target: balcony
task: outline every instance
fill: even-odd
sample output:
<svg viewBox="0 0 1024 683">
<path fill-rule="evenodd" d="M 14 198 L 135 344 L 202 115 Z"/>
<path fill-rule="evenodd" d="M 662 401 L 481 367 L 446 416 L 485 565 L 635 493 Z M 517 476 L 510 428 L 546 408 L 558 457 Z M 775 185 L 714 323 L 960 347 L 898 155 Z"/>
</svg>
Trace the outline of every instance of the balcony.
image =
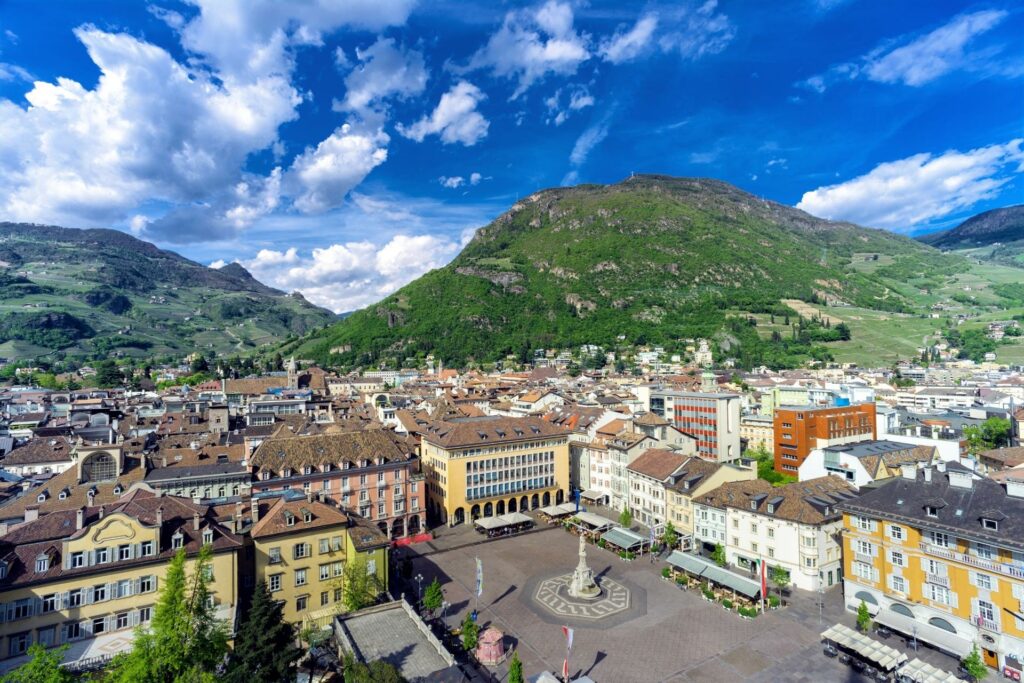
<svg viewBox="0 0 1024 683">
<path fill-rule="evenodd" d="M 926 582 L 940 586 L 948 589 L 951 587 L 949 578 L 945 576 L 941 576 L 928 573 L 926 573 L 925 578 Z"/>
<path fill-rule="evenodd" d="M 926 543 L 920 543 L 920 550 L 924 553 L 981 569 L 1019 579 L 1024 579 L 1024 569 L 1002 562 L 982 558 Z"/>
<path fill-rule="evenodd" d="M 874 557 L 860 553 L 855 552 L 854 555 L 855 560 L 869 565 L 874 565 Z M 807 554 L 816 554 L 816 552 L 812 549 Z"/>
<path fill-rule="evenodd" d="M 1000 626 L 998 622 L 986 618 L 980 615 L 972 615 L 972 622 L 980 628 L 986 630 L 997 633 L 1000 633 Z"/>
</svg>

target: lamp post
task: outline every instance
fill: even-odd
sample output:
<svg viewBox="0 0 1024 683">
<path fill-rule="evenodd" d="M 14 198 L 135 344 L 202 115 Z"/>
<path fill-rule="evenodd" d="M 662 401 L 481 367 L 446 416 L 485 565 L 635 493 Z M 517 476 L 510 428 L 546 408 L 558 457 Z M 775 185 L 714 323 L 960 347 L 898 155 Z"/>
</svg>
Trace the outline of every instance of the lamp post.
<svg viewBox="0 0 1024 683">
<path fill-rule="evenodd" d="M 422 601 L 423 597 L 422 592 L 422 582 L 423 578 L 422 574 L 418 573 L 415 578 L 417 582 L 418 586 L 418 590 L 419 600 L 418 604 L 422 605 Z"/>
<path fill-rule="evenodd" d="M 448 629 L 446 617 L 447 608 L 450 606 L 450 603 L 446 601 L 443 601 L 441 606 L 442 610 L 442 621 L 445 632 L 447 633 Z"/>
<path fill-rule="evenodd" d="M 823 616 L 824 592 L 824 587 L 819 581 L 819 626 L 823 625 L 822 624 Z"/>
</svg>

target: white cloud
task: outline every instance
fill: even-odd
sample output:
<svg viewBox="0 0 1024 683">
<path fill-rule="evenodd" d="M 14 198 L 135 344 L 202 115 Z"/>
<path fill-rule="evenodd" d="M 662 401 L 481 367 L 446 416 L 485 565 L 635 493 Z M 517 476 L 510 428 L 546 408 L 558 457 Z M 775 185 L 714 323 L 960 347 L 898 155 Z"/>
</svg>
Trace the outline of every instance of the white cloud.
<svg viewBox="0 0 1024 683">
<path fill-rule="evenodd" d="M 540 6 L 507 12 L 501 27 L 480 50 L 472 56 L 465 70 L 490 69 L 495 76 L 517 80 L 517 86 L 510 99 L 516 99 L 532 85 L 549 74 L 568 75 L 575 73 L 579 65 L 590 58 L 588 35 L 578 33 L 573 27 L 573 12 L 570 3 L 550 0 Z"/>
<path fill-rule="evenodd" d="M 559 126 L 569 118 L 572 112 L 580 110 L 595 105 L 595 99 L 590 93 L 588 88 L 582 84 L 569 87 L 567 106 L 563 109 L 562 100 L 563 89 L 559 88 L 552 96 L 544 100 L 548 112 L 547 123 Z"/>
<path fill-rule="evenodd" d="M 218 270 L 226 266 L 227 262 L 223 259 L 217 259 L 209 264 L 208 267 L 215 270 Z"/>
<path fill-rule="evenodd" d="M 19 80 L 27 82 L 32 82 L 33 78 L 30 72 L 23 68 L 17 65 L 3 62 L 0 62 L 0 81 L 14 81 Z"/>
<path fill-rule="evenodd" d="M 281 195 L 282 172 L 279 167 L 273 170 L 269 176 L 265 177 L 254 176 L 240 181 L 235 185 L 233 195 L 233 205 L 225 213 L 225 218 L 239 228 L 249 225 L 259 218 L 272 212 L 278 207 Z"/>
<path fill-rule="evenodd" d="M 923 153 L 899 160 L 880 164 L 866 174 L 843 183 L 819 188 L 804 194 L 797 207 L 816 216 L 906 232 L 916 226 L 972 206 L 980 201 L 997 196 L 1012 174 L 1024 172 L 1024 151 L 1020 148 L 1024 140 L 1016 139 L 1004 144 L 992 145 L 964 152 L 953 150 L 937 155 Z"/>
<path fill-rule="evenodd" d="M 465 185 L 465 179 L 461 176 L 456 176 L 450 177 L 446 176 L 442 176 L 438 179 L 441 186 L 451 189 L 455 189 Z"/>
<path fill-rule="evenodd" d="M 346 123 L 315 147 L 308 148 L 300 155 L 296 157 L 289 172 L 290 178 L 298 187 L 294 204 L 303 213 L 321 213 L 341 205 L 348 192 L 359 183 L 377 166 L 386 161 L 389 136 L 379 129 L 358 128 Z"/>
<path fill-rule="evenodd" d="M 128 225 L 130 233 L 138 238 L 145 230 L 150 220 L 145 215 L 135 215 L 130 220 Z"/>
<path fill-rule="evenodd" d="M 403 99 L 421 93 L 426 86 L 428 74 L 422 52 L 407 50 L 397 45 L 393 39 L 378 38 L 376 42 L 365 50 L 356 50 L 356 56 L 360 63 L 345 79 L 346 93 L 343 101 L 336 104 L 335 109 L 339 111 L 349 111 L 367 114 L 371 109 L 378 108 L 385 99 L 396 96 Z"/>
<path fill-rule="evenodd" d="M 489 122 L 476 109 L 479 103 L 486 98 L 483 92 L 476 86 L 466 81 L 460 81 L 441 97 L 439 103 L 432 113 L 409 126 L 398 125 L 397 130 L 404 136 L 421 143 L 427 135 L 439 135 L 443 143 L 448 144 L 457 142 L 471 147 L 488 134 Z"/>
<path fill-rule="evenodd" d="M 381 299 L 429 270 L 443 266 L 453 258 L 463 244 L 440 236 L 423 234 L 414 235 L 398 234 L 381 244 L 365 240 L 336 243 L 324 248 L 313 249 L 308 256 L 299 254 L 297 249 L 291 248 L 286 251 L 262 250 L 252 260 L 243 260 L 242 264 L 259 279 L 275 287 L 288 291 L 299 290 L 312 302 L 342 312 L 358 309 Z"/>
<path fill-rule="evenodd" d="M 968 46 L 975 38 L 993 29 L 1009 15 L 1003 10 L 983 10 L 957 16 L 939 28 L 913 39 L 902 38 L 877 48 L 857 60 L 836 65 L 824 72 L 802 81 L 796 85 L 821 93 L 836 82 L 863 78 L 887 84 L 901 83 L 915 87 L 927 84 L 950 72 L 961 70 L 991 71 L 993 67 L 989 62 L 1002 50 L 999 46 L 970 53 Z M 1021 74 L 996 66 L 994 71 L 1013 77 Z"/>
<path fill-rule="evenodd" d="M 578 166 L 584 163 L 592 150 L 607 137 L 609 130 L 608 123 L 603 121 L 586 129 L 577 140 L 570 155 L 570 162 L 574 165 Z"/>
<path fill-rule="evenodd" d="M 685 4 L 671 12 L 666 12 L 663 18 L 666 25 L 671 27 L 658 40 L 660 49 L 667 53 L 678 53 L 682 58 L 694 60 L 723 51 L 735 36 L 735 27 L 725 14 L 717 12 L 717 0 L 707 0 L 698 6 Z"/>
<path fill-rule="evenodd" d="M 642 54 L 651 44 L 654 33 L 658 25 L 658 16 L 654 13 L 649 13 L 640 18 L 630 30 L 626 31 L 620 30 L 602 42 L 599 51 L 602 57 L 607 61 L 616 64 L 632 61 Z"/>
<path fill-rule="evenodd" d="M 470 173 L 469 181 L 471 185 L 477 185 L 481 182 L 483 178 L 481 174 L 477 172 Z"/>
</svg>

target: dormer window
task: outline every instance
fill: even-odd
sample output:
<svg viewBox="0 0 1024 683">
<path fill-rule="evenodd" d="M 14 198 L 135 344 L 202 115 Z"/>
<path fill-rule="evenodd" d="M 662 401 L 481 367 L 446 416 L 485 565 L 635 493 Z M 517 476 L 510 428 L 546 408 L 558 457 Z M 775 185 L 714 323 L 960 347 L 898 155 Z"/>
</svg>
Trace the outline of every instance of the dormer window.
<svg viewBox="0 0 1024 683">
<path fill-rule="evenodd" d="M 999 527 L 998 521 L 994 519 L 988 518 L 982 518 L 982 524 L 984 529 L 992 531 L 998 531 Z"/>
<path fill-rule="evenodd" d="M 43 503 L 48 497 L 48 493 L 45 491 L 42 492 L 37 495 L 37 502 Z"/>
<path fill-rule="evenodd" d="M 285 477 L 291 477 L 293 473 L 292 469 L 290 468 L 286 468 L 283 473 L 284 478 Z"/>
<path fill-rule="evenodd" d="M 114 495 L 120 495 L 123 491 L 123 487 L 120 485 L 122 484 L 118 484 L 114 486 L 113 491 Z"/>
<path fill-rule="evenodd" d="M 209 545 L 213 543 L 213 530 L 208 528 L 203 531 L 203 545 Z"/>
<path fill-rule="evenodd" d="M 311 466 L 307 465 L 303 467 L 303 473 L 304 475 L 308 475 L 312 473 L 313 469 Z"/>
<path fill-rule="evenodd" d="M 938 514 L 938 508 L 928 504 L 925 508 L 925 512 L 928 517 L 937 518 Z"/>
<path fill-rule="evenodd" d="M 35 572 L 40 574 L 48 571 L 50 567 L 50 560 L 49 556 L 45 554 L 41 554 L 36 558 L 35 565 Z"/>
<path fill-rule="evenodd" d="M 67 489 L 63 489 L 59 492 L 58 496 L 59 500 L 64 500 L 68 498 L 69 493 Z"/>
<path fill-rule="evenodd" d="M 294 526 L 295 520 L 295 516 L 290 512 L 285 512 L 285 516 L 286 526 Z"/>
<path fill-rule="evenodd" d="M 0 580 L 3 580 L 7 578 L 8 570 L 8 565 L 6 561 L 0 561 Z"/>
<path fill-rule="evenodd" d="M 172 549 L 181 549 L 183 546 L 183 535 L 179 529 L 172 537 L 171 541 L 171 545 Z"/>
<path fill-rule="evenodd" d="M 310 512 L 306 510 L 303 514 L 303 517 L 304 523 L 310 523 L 312 520 L 312 516 Z"/>
<path fill-rule="evenodd" d="M 758 505 L 757 501 L 752 501 L 751 500 L 750 505 L 751 510 L 757 510 Z"/>
<path fill-rule="evenodd" d="M 774 504 L 768 504 L 767 507 L 767 513 L 772 514 L 774 513 L 775 509 L 775 508 Z"/>
</svg>

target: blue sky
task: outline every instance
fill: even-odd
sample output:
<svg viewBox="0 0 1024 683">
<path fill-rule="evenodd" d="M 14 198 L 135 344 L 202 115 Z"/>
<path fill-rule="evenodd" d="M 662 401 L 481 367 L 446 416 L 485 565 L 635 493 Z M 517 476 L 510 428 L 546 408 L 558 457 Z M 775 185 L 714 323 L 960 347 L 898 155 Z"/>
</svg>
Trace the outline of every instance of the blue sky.
<svg viewBox="0 0 1024 683">
<path fill-rule="evenodd" d="M 1010 1 L 985 3 L 786 0 L 779 2 L 465 2 L 398 0 L 194 0 L 190 2 L 8 2 L 0 13 L 0 218 L 81 227 L 116 227 L 211 265 L 238 260 L 264 281 L 342 312 L 364 306 L 453 257 L 473 231 L 536 189 L 580 182 L 615 182 L 635 172 L 721 178 L 762 196 L 826 216 L 911 234 L 948 226 L 980 210 L 1024 202 L 1020 176 L 1024 168 L 1024 11 Z"/>
</svg>

